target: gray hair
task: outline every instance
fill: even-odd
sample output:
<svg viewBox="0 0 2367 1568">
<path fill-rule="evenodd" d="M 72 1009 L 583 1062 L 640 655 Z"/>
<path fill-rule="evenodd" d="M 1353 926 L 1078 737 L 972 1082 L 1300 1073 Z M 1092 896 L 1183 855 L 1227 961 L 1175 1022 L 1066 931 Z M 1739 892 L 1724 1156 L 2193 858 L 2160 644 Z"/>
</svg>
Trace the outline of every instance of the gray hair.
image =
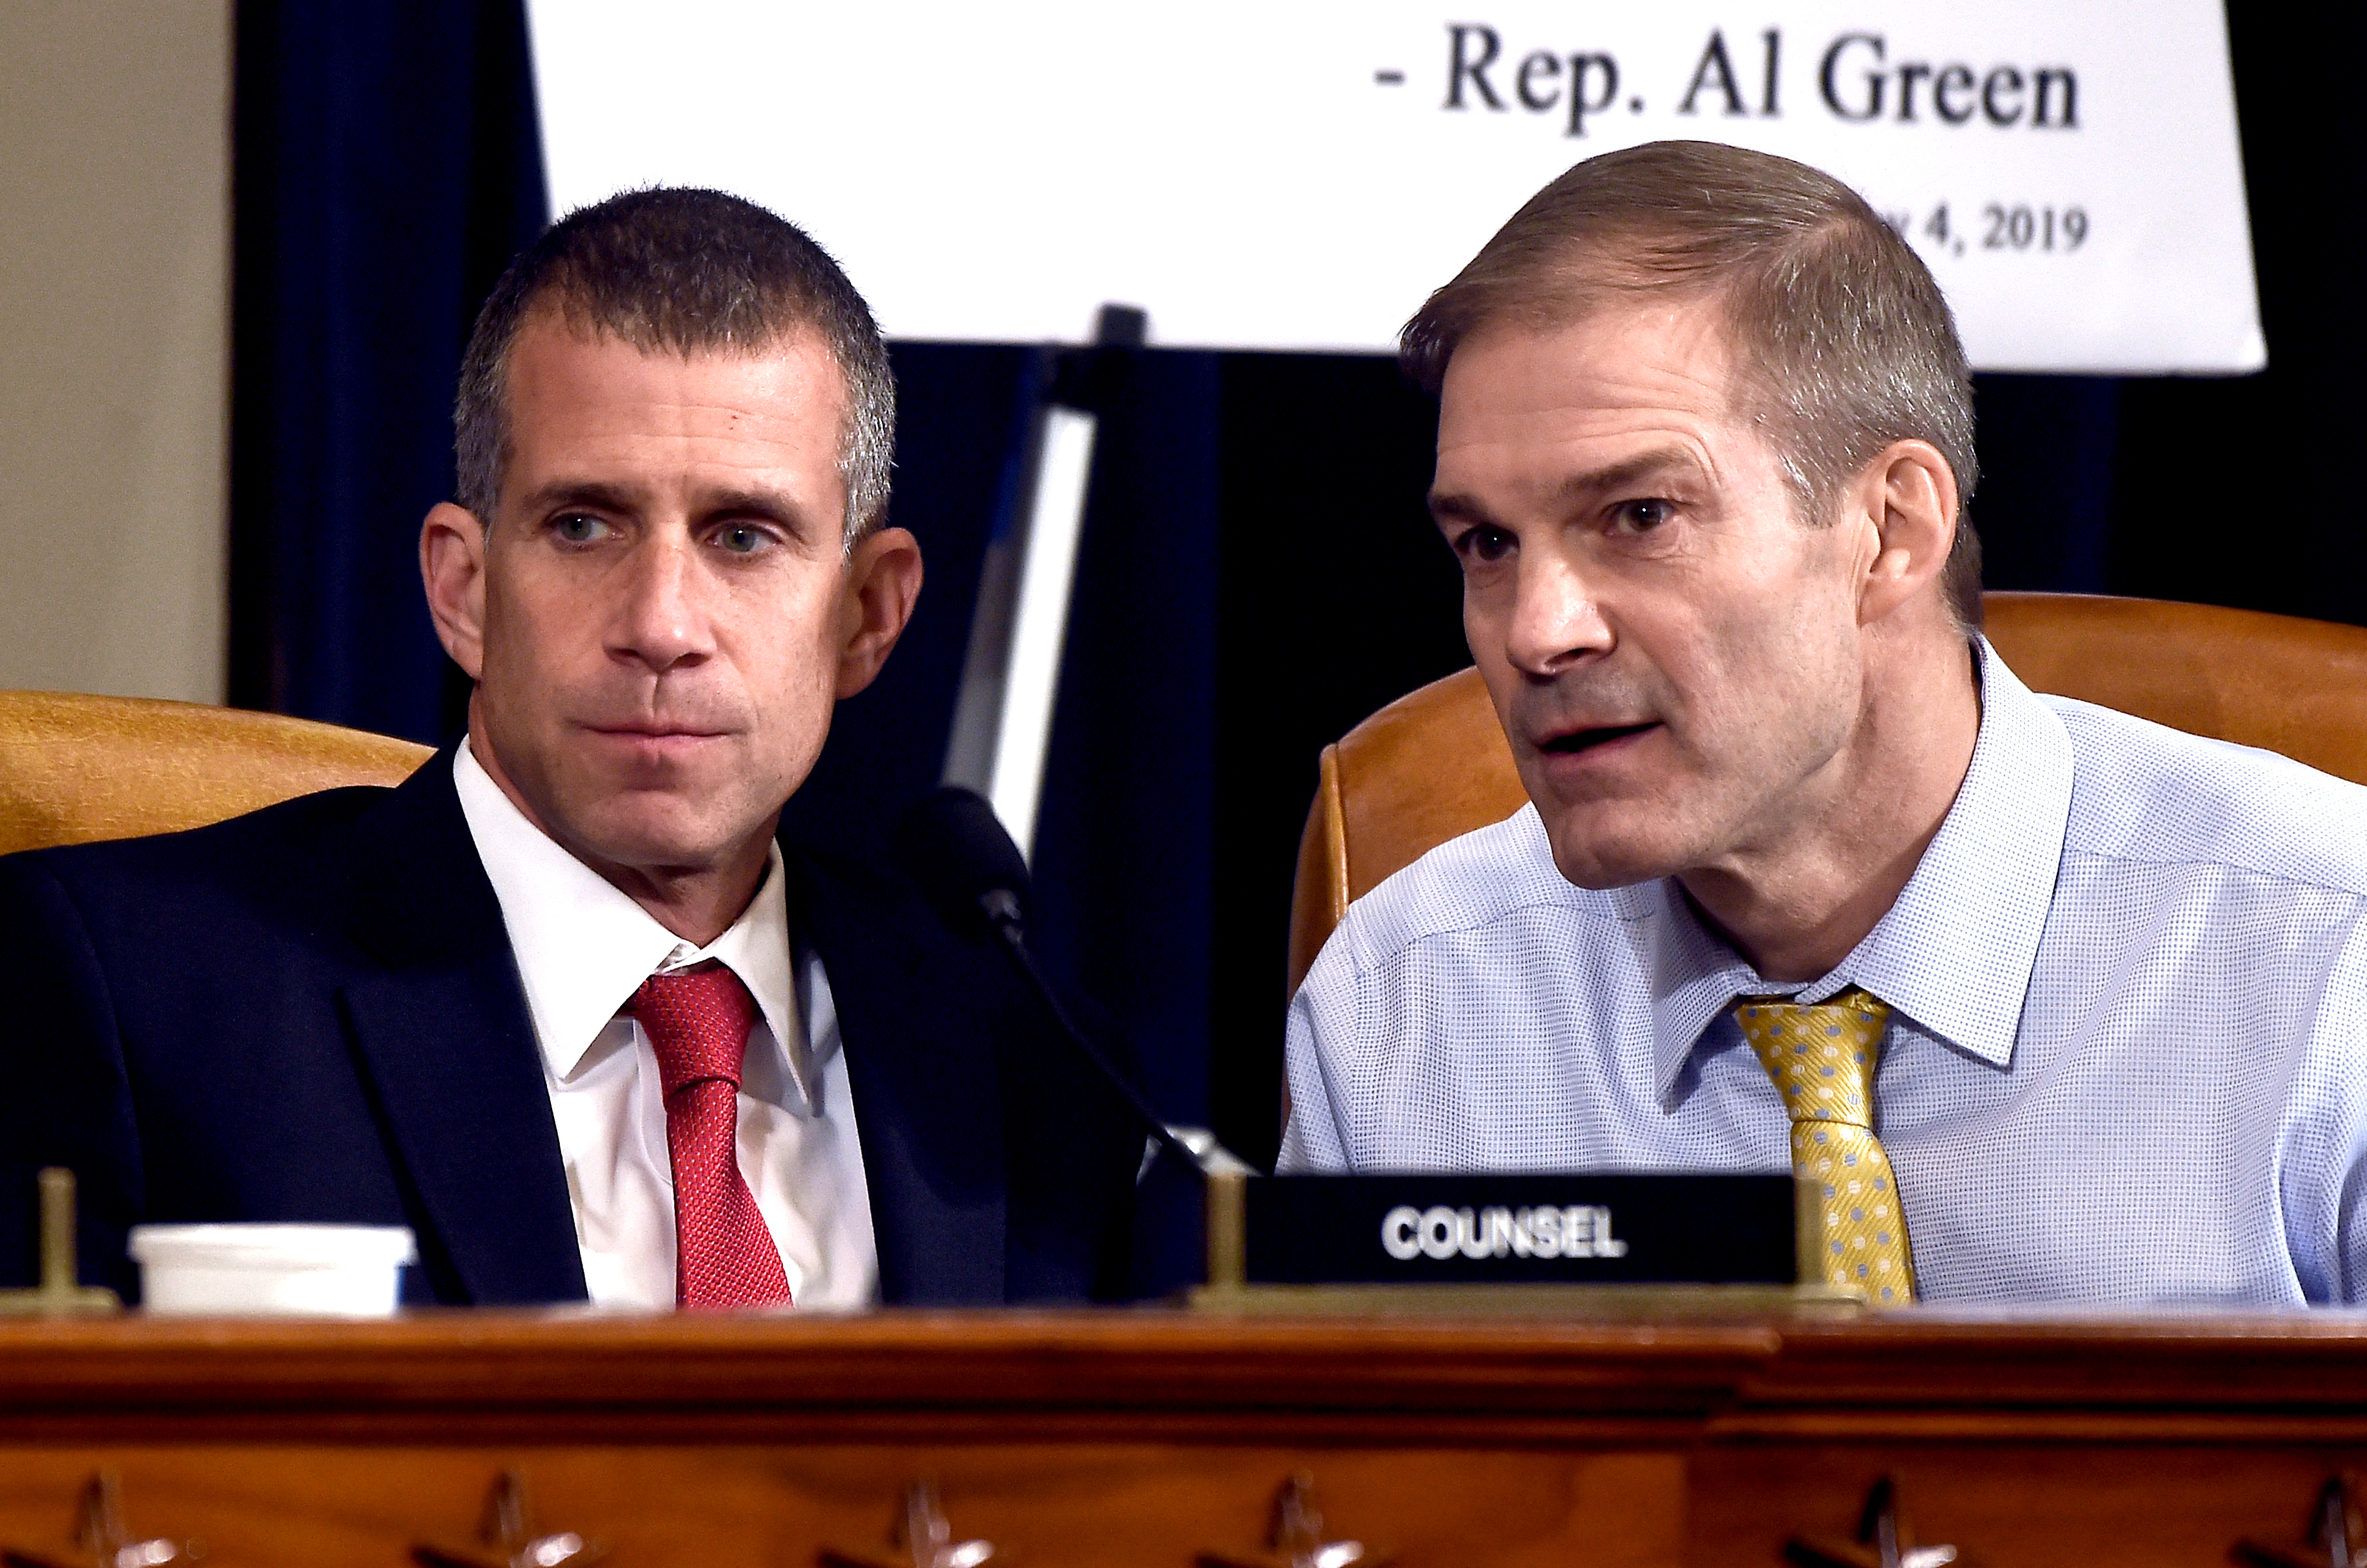
<svg viewBox="0 0 2367 1568">
<path fill-rule="evenodd" d="M 691 188 L 654 188 L 621 194 L 568 215 L 540 236 L 503 274 L 477 317 L 462 362 L 454 412 L 458 501 L 487 525 L 493 519 L 510 452 L 507 376 L 509 355 L 522 327 L 538 310 L 554 307 L 572 328 L 620 340 L 645 352 L 757 354 L 806 329 L 820 333 L 843 376 L 848 396 L 837 461 L 846 497 L 843 543 L 848 552 L 883 519 L 889 503 L 895 422 L 895 389 L 886 346 L 869 309 L 833 260 L 800 229 L 750 201 L 719 191 Z"/>
<path fill-rule="evenodd" d="M 1575 165 L 1534 196 L 1454 279 L 1435 292 L 1401 333 L 1401 363 L 1434 393 L 1458 343 L 1481 325 L 1504 320 L 1542 331 L 1579 320 L 1604 296 L 1674 290 L 1716 297 L 1738 359 L 1738 399 L 1767 431 L 1804 517 L 1814 525 L 1829 520 L 1842 488 L 1895 440 L 1928 441 L 1951 467 L 1960 499 L 1943 588 L 1952 615 L 1967 633 L 1981 625 L 1980 544 L 1968 508 L 1977 477 L 1970 371 L 1948 306 L 1930 271 L 1902 238 L 1840 181 L 1793 160 L 1716 143 L 1662 141 L 1601 155 Z"/>
</svg>

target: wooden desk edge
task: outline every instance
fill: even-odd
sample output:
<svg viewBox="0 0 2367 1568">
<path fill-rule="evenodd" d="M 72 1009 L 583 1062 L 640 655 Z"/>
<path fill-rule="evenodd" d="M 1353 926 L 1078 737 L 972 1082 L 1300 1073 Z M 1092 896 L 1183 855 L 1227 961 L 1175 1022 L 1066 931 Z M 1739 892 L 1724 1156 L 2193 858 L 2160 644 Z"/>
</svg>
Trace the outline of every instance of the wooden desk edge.
<svg viewBox="0 0 2367 1568">
<path fill-rule="evenodd" d="M 430 1313 L 371 1323 L 151 1318 L 0 1322 L 0 1437 L 171 1420 L 259 1433 L 550 1425 L 590 1430 L 923 1431 L 993 1423 L 1075 1432 L 1149 1420 L 1186 1435 L 1284 1428 L 1312 1435 L 1418 1413 L 1421 1430 L 1491 1430 L 1523 1442 L 1716 1421 L 1768 1430 L 1840 1420 L 1907 1429 L 1937 1419 L 1975 1426 L 2001 1416 L 2119 1424 L 2179 1421 L 2213 1413 L 2367 1428 L 2367 1321 L 2333 1314 L 2027 1318 L 1916 1312 L 1833 1323 L 1810 1318 L 1648 1319 L 1212 1317 L 1160 1310 L 912 1312 L 778 1317 L 492 1311 Z"/>
</svg>

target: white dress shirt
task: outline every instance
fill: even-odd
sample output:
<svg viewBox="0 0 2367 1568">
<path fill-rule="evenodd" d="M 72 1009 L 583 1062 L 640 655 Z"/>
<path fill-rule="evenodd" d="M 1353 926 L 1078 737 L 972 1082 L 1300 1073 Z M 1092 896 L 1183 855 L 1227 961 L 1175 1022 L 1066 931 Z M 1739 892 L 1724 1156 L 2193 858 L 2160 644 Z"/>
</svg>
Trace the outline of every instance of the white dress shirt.
<svg viewBox="0 0 2367 1568">
<path fill-rule="evenodd" d="M 1875 1086 L 1876 1128 L 1897 1172 L 1920 1292 L 1934 1301 L 2353 1303 L 2367 1299 L 2367 791 L 2272 755 L 2196 738 L 2087 704 L 2030 694 L 1983 641 L 1979 739 L 1954 805 L 1895 905 L 1832 972 L 1804 987 L 1769 983 L 1700 919 L 1673 881 L 1588 892 L 1561 878 L 1535 808 L 1441 846 L 1356 901 L 1310 971 L 1288 1015 L 1291 1119 L 1280 1162 L 1288 1170 L 1789 1169 L 1789 1118 L 1729 1011 L 1738 995 L 1788 993 L 1813 1003 L 1859 985 L 1892 1008 Z"/>
<path fill-rule="evenodd" d="M 756 897 L 732 926 L 705 949 L 683 941 L 538 829 L 493 783 L 465 742 L 457 752 L 454 779 L 468 828 L 500 905 L 544 1065 L 589 1296 L 596 1305 L 671 1308 L 677 1292 L 675 1210 L 665 1110 L 652 1043 L 634 1020 L 617 1014 L 647 976 L 712 960 L 725 964 L 750 989 L 762 1014 L 747 1043 L 738 1105 L 738 1165 L 777 1247 L 797 1308 L 856 1308 L 877 1299 L 878 1269 L 868 1197 L 834 1009 L 819 955 L 797 949 L 787 925 L 782 858 L 776 844 Z"/>
</svg>

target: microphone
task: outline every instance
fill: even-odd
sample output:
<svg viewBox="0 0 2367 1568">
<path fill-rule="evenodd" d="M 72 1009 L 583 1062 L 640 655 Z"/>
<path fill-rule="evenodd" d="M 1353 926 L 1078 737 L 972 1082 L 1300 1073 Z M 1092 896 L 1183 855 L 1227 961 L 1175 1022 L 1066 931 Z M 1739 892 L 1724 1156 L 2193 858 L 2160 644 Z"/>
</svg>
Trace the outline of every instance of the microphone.
<svg viewBox="0 0 2367 1568">
<path fill-rule="evenodd" d="M 898 829 L 897 852 L 905 870 L 942 918 L 959 933 L 974 938 L 992 930 L 1024 932 L 1025 907 L 1031 877 L 1020 852 L 985 798 L 968 788 L 946 784 L 920 798 L 906 811 Z"/>
<path fill-rule="evenodd" d="M 1204 1168 L 1203 1158 L 1163 1122 L 1132 1082 L 1071 1018 L 1025 942 L 1025 908 L 1030 877 L 1025 860 L 990 804 L 975 791 L 947 784 L 921 798 L 903 815 L 897 836 L 898 855 L 909 875 L 947 925 L 967 936 L 995 935 L 1065 1035 L 1098 1076 L 1131 1108 L 1159 1144 L 1192 1169 Z"/>
</svg>

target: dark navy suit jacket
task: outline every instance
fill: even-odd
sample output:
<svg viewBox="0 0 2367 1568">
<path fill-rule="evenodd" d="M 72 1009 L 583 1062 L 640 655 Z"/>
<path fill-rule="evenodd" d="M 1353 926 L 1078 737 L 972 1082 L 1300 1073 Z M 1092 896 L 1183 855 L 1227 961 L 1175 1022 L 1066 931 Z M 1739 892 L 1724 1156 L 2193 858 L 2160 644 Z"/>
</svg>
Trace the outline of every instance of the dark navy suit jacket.
<svg viewBox="0 0 2367 1568">
<path fill-rule="evenodd" d="M 80 1176 L 82 1277 L 136 1294 L 125 1231 L 142 1222 L 304 1221 L 409 1224 L 421 1242 L 414 1298 L 481 1304 L 579 1301 L 586 1294 L 544 1072 L 496 900 L 464 824 L 446 750 L 400 787 L 331 790 L 189 833 L 35 852 L 0 859 L 0 1280 L 27 1283 L 35 1272 L 34 1171 L 63 1164 Z M 888 1303 L 1074 1300 L 1120 1292 L 1140 1131 L 1114 1093 L 1086 1074 L 1000 951 L 953 933 L 893 872 L 784 842 L 791 922 L 821 953 L 839 1017 Z"/>
</svg>

